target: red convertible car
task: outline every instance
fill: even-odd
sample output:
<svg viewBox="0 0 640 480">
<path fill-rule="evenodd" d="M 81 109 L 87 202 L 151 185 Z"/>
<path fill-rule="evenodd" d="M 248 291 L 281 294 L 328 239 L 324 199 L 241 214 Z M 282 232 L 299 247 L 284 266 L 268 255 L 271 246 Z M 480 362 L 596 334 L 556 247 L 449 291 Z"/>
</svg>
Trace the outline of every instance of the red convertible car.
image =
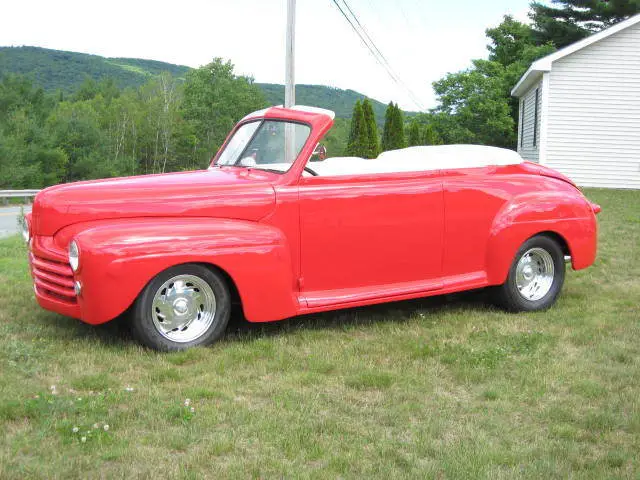
<svg viewBox="0 0 640 480">
<path fill-rule="evenodd" d="M 222 335 L 234 305 L 252 322 L 267 322 L 310 313 L 493 286 L 498 303 L 513 311 L 541 310 L 553 305 L 563 285 L 566 260 L 576 269 L 586 268 L 595 260 L 597 237 L 596 213 L 601 209 L 588 201 L 570 179 L 546 167 L 525 161 L 512 151 L 478 145 L 415 147 L 383 153 L 376 159 L 348 158 L 314 159 L 320 141 L 333 124 L 333 112 L 302 106 L 289 109 L 274 107 L 248 115 L 237 124 L 207 170 L 73 183 L 47 188 L 37 195 L 25 228 L 36 298 L 41 307 L 97 325 L 129 312 L 134 335 L 145 344 L 156 349 L 175 350 L 213 342 Z"/>
</svg>

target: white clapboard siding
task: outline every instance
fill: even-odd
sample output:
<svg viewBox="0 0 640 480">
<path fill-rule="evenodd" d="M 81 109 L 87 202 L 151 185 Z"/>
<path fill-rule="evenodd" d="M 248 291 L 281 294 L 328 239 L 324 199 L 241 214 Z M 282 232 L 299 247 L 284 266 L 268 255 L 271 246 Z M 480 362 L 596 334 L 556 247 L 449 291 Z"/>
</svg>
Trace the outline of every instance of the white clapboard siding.
<svg viewBox="0 0 640 480">
<path fill-rule="evenodd" d="M 519 118 L 518 145 L 517 150 L 524 159 L 530 161 L 535 162 L 539 162 L 540 131 L 541 109 L 542 93 L 541 82 L 535 85 L 520 99 L 519 110 Z M 537 126 L 534 133 L 534 126 L 536 119 L 536 91 L 538 91 L 538 105 Z"/>
<path fill-rule="evenodd" d="M 542 163 L 567 175 L 578 184 L 584 186 L 640 189 L 640 24 L 636 24 L 555 61 L 549 73 L 548 108 L 546 114 L 546 149 Z"/>
</svg>

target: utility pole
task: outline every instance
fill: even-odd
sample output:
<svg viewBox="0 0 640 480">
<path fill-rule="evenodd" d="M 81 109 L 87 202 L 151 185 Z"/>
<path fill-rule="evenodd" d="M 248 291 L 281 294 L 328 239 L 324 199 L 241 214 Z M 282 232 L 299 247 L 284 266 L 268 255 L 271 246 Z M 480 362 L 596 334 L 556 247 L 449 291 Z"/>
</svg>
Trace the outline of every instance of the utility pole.
<svg viewBox="0 0 640 480">
<path fill-rule="evenodd" d="M 285 91 L 285 109 L 295 105 L 295 12 L 296 0 L 287 0 L 287 18 L 286 41 L 286 60 Z"/>
<path fill-rule="evenodd" d="M 286 36 L 285 99 L 284 107 L 289 108 L 295 106 L 295 9 L 296 0 L 287 0 L 287 23 Z M 294 125 L 291 123 L 285 123 L 285 162 L 292 164 L 295 160 L 295 148 L 296 142 Z"/>
</svg>

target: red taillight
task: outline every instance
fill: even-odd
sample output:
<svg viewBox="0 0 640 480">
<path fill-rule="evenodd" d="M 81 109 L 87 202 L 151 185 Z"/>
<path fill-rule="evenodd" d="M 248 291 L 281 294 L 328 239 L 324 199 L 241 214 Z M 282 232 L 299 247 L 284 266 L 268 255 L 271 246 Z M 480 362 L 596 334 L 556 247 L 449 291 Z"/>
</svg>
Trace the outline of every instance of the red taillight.
<svg viewBox="0 0 640 480">
<path fill-rule="evenodd" d="M 601 206 L 595 203 L 591 203 L 591 207 L 594 213 L 597 214 L 601 212 Z"/>
</svg>

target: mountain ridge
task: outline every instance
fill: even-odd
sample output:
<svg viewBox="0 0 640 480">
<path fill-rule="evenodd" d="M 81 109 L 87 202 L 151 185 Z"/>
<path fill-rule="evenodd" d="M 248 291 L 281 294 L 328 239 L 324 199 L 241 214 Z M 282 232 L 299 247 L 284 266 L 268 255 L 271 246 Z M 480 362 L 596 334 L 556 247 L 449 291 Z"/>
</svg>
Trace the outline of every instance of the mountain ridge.
<svg viewBox="0 0 640 480">
<path fill-rule="evenodd" d="M 108 77 L 112 78 L 120 88 L 137 87 L 166 70 L 176 77 L 183 79 L 191 67 L 155 60 L 121 57 L 104 57 L 99 55 L 29 46 L 0 47 L 0 76 L 5 73 L 14 73 L 31 77 L 33 82 L 49 92 L 60 90 L 67 93 L 75 91 L 87 77 L 97 80 Z M 296 98 L 298 103 L 334 110 L 338 118 L 350 118 L 354 103 L 367 97 L 371 100 L 378 124 L 384 123 L 385 104 L 354 90 L 321 85 L 300 84 L 296 86 Z M 282 104 L 284 100 L 284 85 L 279 84 L 254 82 L 262 90 L 266 100 L 271 104 Z"/>
</svg>

